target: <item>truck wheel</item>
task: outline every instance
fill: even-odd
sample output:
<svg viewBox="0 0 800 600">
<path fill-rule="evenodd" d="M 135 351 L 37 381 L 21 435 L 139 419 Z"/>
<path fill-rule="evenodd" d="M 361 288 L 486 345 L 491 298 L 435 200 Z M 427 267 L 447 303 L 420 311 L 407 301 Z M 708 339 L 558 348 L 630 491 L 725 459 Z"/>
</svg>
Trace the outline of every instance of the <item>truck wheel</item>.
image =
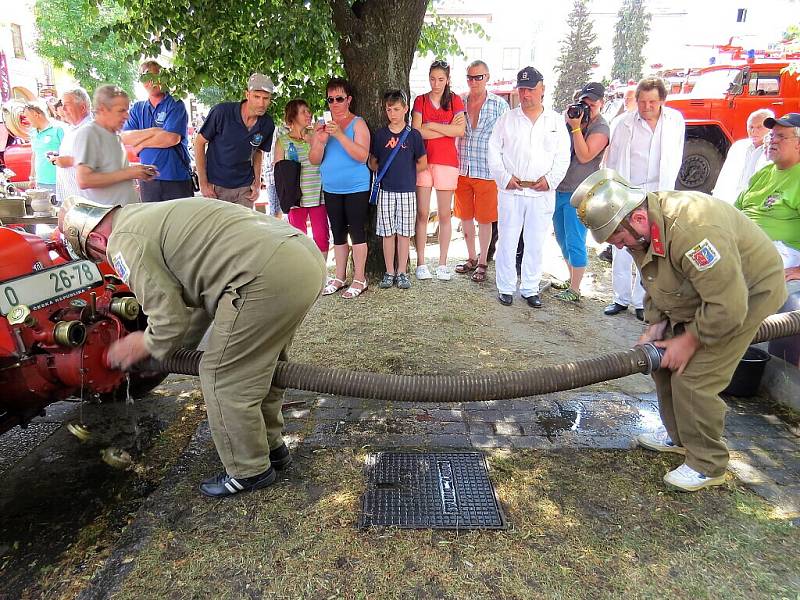
<svg viewBox="0 0 800 600">
<path fill-rule="evenodd" d="M 705 140 L 697 138 L 690 138 L 685 141 L 683 161 L 678 175 L 677 189 L 710 193 L 715 184 L 723 163 L 723 158 L 714 145 Z"/>
</svg>

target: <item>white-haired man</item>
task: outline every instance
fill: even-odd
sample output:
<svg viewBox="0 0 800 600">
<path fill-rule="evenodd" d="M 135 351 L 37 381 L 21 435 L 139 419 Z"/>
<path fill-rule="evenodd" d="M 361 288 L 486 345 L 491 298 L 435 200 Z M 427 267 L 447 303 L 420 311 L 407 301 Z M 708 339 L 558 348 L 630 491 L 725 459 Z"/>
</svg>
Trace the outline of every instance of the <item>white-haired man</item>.
<svg viewBox="0 0 800 600">
<path fill-rule="evenodd" d="M 87 92 L 82 88 L 74 88 L 64 92 L 62 96 L 62 105 L 66 120 L 69 126 L 64 135 L 57 155 L 53 156 L 53 161 L 56 166 L 56 199 L 60 205 L 69 195 L 77 195 L 80 191 L 76 177 L 76 170 L 74 160 L 74 147 L 75 139 L 78 129 L 92 120 L 91 111 L 91 101 Z"/>
<path fill-rule="evenodd" d="M 769 160 L 766 155 L 765 150 L 764 140 L 769 130 L 764 124 L 765 119 L 775 117 L 773 110 L 762 108 L 751 113 L 747 120 L 747 129 L 748 137 L 733 143 L 729 149 L 727 156 L 716 182 L 712 195 L 729 203 L 734 203 L 741 193 L 748 188 L 750 179 L 755 172 L 768 164 Z"/>
</svg>

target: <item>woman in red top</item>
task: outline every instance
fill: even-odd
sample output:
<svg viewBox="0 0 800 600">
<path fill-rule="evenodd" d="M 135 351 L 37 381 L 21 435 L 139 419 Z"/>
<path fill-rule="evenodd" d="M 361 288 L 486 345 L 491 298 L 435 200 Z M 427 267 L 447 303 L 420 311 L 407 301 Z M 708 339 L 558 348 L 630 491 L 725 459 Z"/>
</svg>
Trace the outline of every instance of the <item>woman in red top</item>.
<svg viewBox="0 0 800 600">
<path fill-rule="evenodd" d="M 429 76 L 431 91 L 416 98 L 413 106 L 412 127 L 419 130 L 425 143 L 429 168 L 419 173 L 417 179 L 417 202 L 416 241 L 417 261 L 416 276 L 419 280 L 432 278 L 424 257 L 432 187 L 436 189 L 439 230 L 440 255 L 436 275 L 439 280 L 450 280 L 451 274 L 447 264 L 447 258 L 451 236 L 451 211 L 453 195 L 458 183 L 459 165 L 455 139 L 464 135 L 466 122 L 464 114 L 465 109 L 461 98 L 450 91 L 450 67 L 445 61 L 437 60 L 430 65 Z"/>
</svg>

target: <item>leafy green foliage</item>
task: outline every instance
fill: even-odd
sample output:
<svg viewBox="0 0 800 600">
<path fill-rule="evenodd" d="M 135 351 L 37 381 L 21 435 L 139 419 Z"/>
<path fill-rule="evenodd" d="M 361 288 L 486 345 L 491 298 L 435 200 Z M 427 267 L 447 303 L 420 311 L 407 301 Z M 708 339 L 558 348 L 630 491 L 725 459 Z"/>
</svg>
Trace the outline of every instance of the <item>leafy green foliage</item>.
<svg viewBox="0 0 800 600">
<path fill-rule="evenodd" d="M 644 61 L 642 50 L 647 41 L 652 15 L 646 11 L 643 0 L 624 0 L 618 14 L 618 18 L 615 28 L 615 35 L 613 40 L 614 54 L 614 62 L 612 70 L 612 79 L 617 79 L 624 82 L 630 79 L 637 80 L 641 79 Z"/>
<path fill-rule="evenodd" d="M 460 18 L 448 17 L 443 16 L 436 12 L 433 2 L 429 2 L 428 9 L 429 18 L 423 25 L 417 48 L 418 56 L 423 57 L 430 53 L 433 57 L 465 56 L 455 36 L 457 32 L 476 35 L 481 38 L 488 39 L 485 30 L 477 23 L 471 23 Z"/>
<path fill-rule="evenodd" d="M 34 8 L 36 26 L 39 34 L 35 44 L 37 53 L 52 62 L 56 67 L 66 67 L 90 94 L 100 85 L 106 83 L 116 84 L 131 93 L 137 72 L 138 47 L 109 28 L 127 20 L 125 8 L 114 0 L 105 0 L 99 5 L 91 0 L 36 0 Z"/>
<path fill-rule="evenodd" d="M 788 42 L 798 40 L 800 40 L 800 24 L 793 24 L 788 26 L 784 32 L 782 37 L 783 41 Z"/>
<path fill-rule="evenodd" d="M 574 0 L 573 8 L 568 17 L 568 34 L 562 41 L 560 54 L 555 69 L 559 76 L 554 95 L 554 108 L 559 111 L 572 102 L 573 94 L 576 89 L 580 89 L 588 81 L 600 49 L 595 43 L 597 37 L 593 30 L 593 23 L 591 19 L 586 0 Z"/>
</svg>

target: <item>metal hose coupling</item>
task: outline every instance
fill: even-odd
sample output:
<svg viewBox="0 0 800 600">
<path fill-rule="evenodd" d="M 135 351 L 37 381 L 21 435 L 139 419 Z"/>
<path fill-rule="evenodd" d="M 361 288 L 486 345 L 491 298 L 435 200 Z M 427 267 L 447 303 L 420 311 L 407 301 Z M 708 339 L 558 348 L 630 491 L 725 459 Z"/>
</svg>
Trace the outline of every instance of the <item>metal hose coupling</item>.
<svg viewBox="0 0 800 600">
<path fill-rule="evenodd" d="M 650 374 L 658 370 L 665 351 L 664 349 L 656 347 L 653 343 L 646 343 L 635 346 L 643 351 L 647 365 L 647 370 L 641 372 L 645 374 Z"/>
<path fill-rule="evenodd" d="M 72 321 L 60 321 L 56 323 L 53 332 L 53 338 L 56 343 L 61 346 L 74 348 L 83 345 L 86 339 L 87 333 L 85 325 L 80 321 L 74 320 Z"/>
</svg>

